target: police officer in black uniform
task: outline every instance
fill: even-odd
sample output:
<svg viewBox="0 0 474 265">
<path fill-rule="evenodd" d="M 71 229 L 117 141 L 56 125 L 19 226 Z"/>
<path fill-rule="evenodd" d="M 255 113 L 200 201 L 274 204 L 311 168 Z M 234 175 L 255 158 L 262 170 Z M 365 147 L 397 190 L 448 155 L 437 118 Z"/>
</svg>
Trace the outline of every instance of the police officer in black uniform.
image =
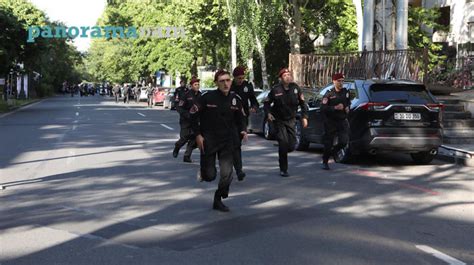
<svg viewBox="0 0 474 265">
<path fill-rule="evenodd" d="M 196 78 L 192 78 L 190 82 L 191 89 L 182 97 L 177 105 L 176 109 L 180 115 L 180 127 L 181 127 L 179 140 L 175 143 L 175 147 L 173 151 L 173 156 L 176 158 L 178 155 L 179 151 L 182 146 L 187 143 L 185 154 L 184 152 L 183 162 L 192 163 L 191 156 L 192 152 L 196 147 L 195 137 L 192 132 L 191 127 L 190 113 L 189 112 L 191 108 L 197 100 L 201 95 L 201 93 L 199 90 L 200 84 L 200 80 Z"/>
<path fill-rule="evenodd" d="M 342 148 L 347 145 L 349 138 L 349 123 L 347 118 L 350 108 L 351 101 L 350 98 L 350 93 L 343 87 L 344 77 L 343 73 L 335 73 L 332 77 L 334 88 L 330 90 L 324 95 L 321 106 L 321 111 L 324 121 L 324 133 L 323 137 L 324 151 L 322 165 L 322 169 L 329 170 L 328 160 L 332 154 L 336 154 Z M 333 142 L 336 135 L 338 136 L 338 144 L 333 148 Z"/>
<path fill-rule="evenodd" d="M 295 130 L 296 114 L 299 105 L 300 106 L 302 115 L 301 119 L 303 127 L 307 127 L 307 107 L 304 100 L 304 96 L 301 90 L 297 84 L 293 83 L 293 79 L 291 73 L 287 68 L 282 68 L 279 73 L 280 83 L 273 87 L 264 102 L 264 108 L 267 115 L 267 119 L 273 123 L 279 146 L 279 159 L 280 175 L 283 177 L 288 177 L 288 153 L 293 151 L 295 146 L 296 140 Z"/>
<path fill-rule="evenodd" d="M 235 92 L 240 98 L 242 103 L 243 109 L 245 113 L 245 126 L 249 125 L 248 124 L 248 118 L 250 111 L 254 112 L 258 109 L 259 105 L 256 98 L 253 85 L 246 80 L 245 79 L 245 68 L 241 66 L 237 66 L 233 71 L 233 75 L 234 79 L 231 87 L 231 91 Z M 241 145 L 242 139 L 236 131 L 236 135 L 233 158 L 234 156 L 234 166 L 238 180 L 241 181 L 245 178 L 246 175 L 243 170 L 242 162 L 241 149 Z"/>
<path fill-rule="evenodd" d="M 177 89 L 176 87 L 172 100 L 175 108 L 179 103 L 180 99 L 184 97 L 185 95 L 189 90 L 187 86 L 186 85 L 186 80 L 183 76 L 180 81 L 180 85 Z M 193 76 L 192 79 L 197 79 L 197 78 Z M 173 107 L 172 105 L 171 110 Z"/>
<path fill-rule="evenodd" d="M 229 189 L 232 179 L 234 134 L 237 129 L 245 140 L 247 136 L 244 120 L 244 115 L 240 101 L 235 93 L 230 91 L 232 81 L 229 72 L 224 70 L 220 70 L 216 72 L 214 80 L 219 89 L 207 92 L 202 95 L 193 106 L 190 111 L 192 122 L 193 131 L 196 136 L 196 142 L 201 152 L 200 171 L 201 180 L 212 181 L 216 178 L 216 155 L 219 161 L 220 173 L 220 179 L 217 190 L 214 195 L 213 209 L 225 212 L 229 211 L 229 208 L 223 204 L 221 198 L 228 198 Z"/>
</svg>

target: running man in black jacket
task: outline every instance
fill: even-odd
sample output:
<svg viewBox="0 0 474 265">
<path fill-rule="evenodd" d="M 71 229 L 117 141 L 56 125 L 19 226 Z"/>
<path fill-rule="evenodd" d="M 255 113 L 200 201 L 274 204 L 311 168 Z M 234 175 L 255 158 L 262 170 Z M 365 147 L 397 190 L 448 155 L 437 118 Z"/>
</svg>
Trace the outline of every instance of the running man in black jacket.
<svg viewBox="0 0 474 265">
<path fill-rule="evenodd" d="M 245 113 L 245 125 L 248 126 L 248 118 L 250 111 L 255 113 L 259 106 L 254 92 L 254 88 L 252 84 L 245 80 L 245 69 L 241 66 L 237 66 L 233 71 L 233 75 L 234 79 L 231 87 L 231 91 L 235 92 L 239 96 L 241 100 L 243 109 Z M 233 157 L 234 157 L 234 166 L 238 180 L 241 181 L 245 178 L 246 174 L 244 173 L 242 164 L 241 145 L 242 138 L 240 136 L 237 131 L 235 142 Z"/>
<path fill-rule="evenodd" d="M 229 211 L 229 208 L 223 204 L 221 198 L 228 198 L 229 189 L 232 179 L 234 136 L 237 130 L 243 138 L 247 138 L 246 128 L 244 122 L 244 114 L 240 100 L 235 93 L 230 91 L 231 85 L 231 80 L 230 73 L 224 70 L 220 70 L 216 72 L 214 80 L 219 89 L 204 94 L 199 98 L 190 111 L 193 131 L 196 136 L 196 142 L 201 152 L 200 171 L 200 179 L 207 181 L 213 181 L 216 177 L 217 172 L 216 167 L 216 157 L 219 161 L 220 173 L 220 179 L 217 190 L 214 195 L 213 209 L 225 212 Z"/>
<path fill-rule="evenodd" d="M 288 153 L 293 151 L 295 147 L 296 141 L 295 129 L 296 115 L 299 105 L 301 109 L 301 119 L 303 127 L 307 127 L 307 106 L 304 100 L 304 96 L 301 90 L 297 84 L 293 83 L 293 79 L 291 73 L 287 68 L 282 68 L 279 73 L 280 83 L 273 87 L 264 103 L 264 108 L 267 115 L 267 119 L 272 122 L 276 131 L 276 135 L 279 146 L 279 159 L 280 175 L 283 177 L 288 177 Z"/>
</svg>

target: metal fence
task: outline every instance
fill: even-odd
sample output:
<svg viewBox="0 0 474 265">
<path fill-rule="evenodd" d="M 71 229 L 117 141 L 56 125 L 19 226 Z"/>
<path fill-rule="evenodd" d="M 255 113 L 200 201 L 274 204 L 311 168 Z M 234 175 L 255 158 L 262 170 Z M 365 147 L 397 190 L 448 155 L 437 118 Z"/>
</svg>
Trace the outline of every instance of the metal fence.
<svg viewBox="0 0 474 265">
<path fill-rule="evenodd" d="M 423 82 L 427 71 L 422 68 L 426 65 L 427 55 L 426 50 L 394 50 L 390 51 L 370 51 L 333 54 L 290 54 L 289 59 L 289 66 L 293 74 L 294 79 L 297 84 L 303 87 L 320 87 L 329 83 L 333 73 L 342 72 L 348 78 L 353 79 L 357 78 L 366 79 L 376 78 L 385 79 L 390 78 L 405 79 Z"/>
</svg>

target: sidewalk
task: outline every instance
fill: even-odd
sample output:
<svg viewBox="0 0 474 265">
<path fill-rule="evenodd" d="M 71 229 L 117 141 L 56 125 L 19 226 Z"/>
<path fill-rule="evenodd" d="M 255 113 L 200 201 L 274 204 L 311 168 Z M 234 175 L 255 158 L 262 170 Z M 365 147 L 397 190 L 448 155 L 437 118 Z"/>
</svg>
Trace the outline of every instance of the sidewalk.
<svg viewBox="0 0 474 265">
<path fill-rule="evenodd" d="M 38 99 L 34 98 L 35 99 L 23 99 L 25 100 L 19 99 L 9 99 L 9 103 L 7 105 L 7 102 L 2 99 L 0 99 L 0 114 L 6 113 L 14 110 L 41 100 L 42 99 Z"/>
<path fill-rule="evenodd" d="M 474 141 L 473 143 L 461 144 L 443 144 L 439 149 L 439 156 L 440 156 L 452 161 L 457 164 L 474 167 Z M 474 89 L 453 93 L 447 96 L 442 96 L 436 97 L 441 100 L 446 99 L 451 99 L 458 100 L 464 103 L 465 109 L 471 112 L 473 118 L 474 116 Z"/>
<path fill-rule="evenodd" d="M 438 156 L 440 159 L 449 161 L 459 165 L 474 167 L 474 144 L 464 145 L 456 145 L 450 144 L 448 145 L 442 145 L 438 150 Z"/>
</svg>

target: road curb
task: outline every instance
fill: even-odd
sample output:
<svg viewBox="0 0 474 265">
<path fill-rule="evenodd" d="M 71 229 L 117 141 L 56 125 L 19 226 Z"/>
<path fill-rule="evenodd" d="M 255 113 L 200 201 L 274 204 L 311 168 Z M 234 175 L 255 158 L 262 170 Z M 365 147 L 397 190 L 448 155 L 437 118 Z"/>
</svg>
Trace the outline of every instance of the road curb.
<svg viewBox="0 0 474 265">
<path fill-rule="evenodd" d="M 445 145 L 441 145 L 439 148 L 438 154 L 437 158 L 441 160 L 447 161 L 458 165 L 470 167 L 474 167 L 474 151 L 470 151 Z"/>
<path fill-rule="evenodd" d="M 12 114 L 28 106 L 33 104 L 38 103 L 46 99 L 47 98 L 44 98 L 40 99 L 35 99 L 30 102 L 26 103 L 25 104 L 20 106 L 16 106 L 12 107 L 9 111 L 0 114 L 0 118 L 2 118 Z"/>
</svg>

